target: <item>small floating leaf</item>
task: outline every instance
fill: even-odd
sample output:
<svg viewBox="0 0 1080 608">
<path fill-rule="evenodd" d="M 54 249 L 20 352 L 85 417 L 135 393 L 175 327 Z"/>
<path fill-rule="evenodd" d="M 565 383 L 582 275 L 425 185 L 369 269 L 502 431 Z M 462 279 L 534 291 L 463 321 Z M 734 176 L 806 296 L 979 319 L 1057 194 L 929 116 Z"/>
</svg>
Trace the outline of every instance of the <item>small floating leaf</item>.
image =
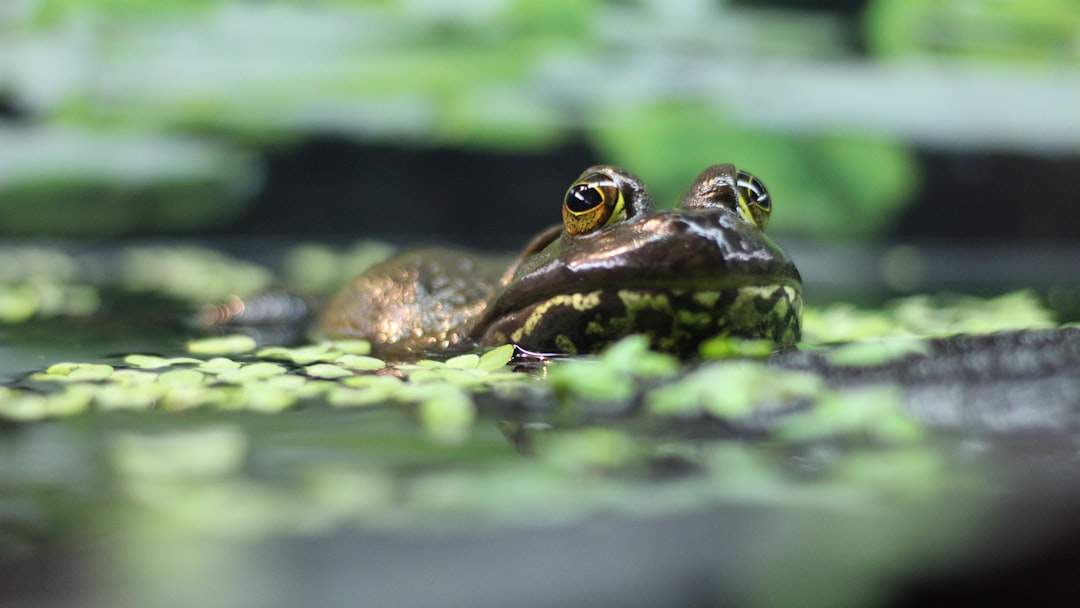
<svg viewBox="0 0 1080 608">
<path fill-rule="evenodd" d="M 112 366 L 104 364 L 84 364 L 71 371 L 68 375 L 69 379 L 75 381 L 82 381 L 103 380 L 109 378 L 115 371 Z"/>
<path fill-rule="evenodd" d="M 19 422 L 26 422 L 44 419 L 50 414 L 46 399 L 43 395 L 23 393 L 13 393 L 0 400 L 0 417 Z"/>
<path fill-rule="evenodd" d="M 704 366 L 677 381 L 649 392 L 645 397 L 646 410 L 655 414 L 680 416 L 707 413 L 722 419 L 732 419 L 746 416 L 762 406 L 783 406 L 797 399 L 814 397 L 824 389 L 820 378 L 809 373 L 771 368 L 759 362 L 742 361 L 717 363 Z"/>
<path fill-rule="evenodd" d="M 198 367 L 203 372 L 216 375 L 228 371 L 237 370 L 241 367 L 242 363 L 223 357 L 216 357 L 200 363 Z"/>
<path fill-rule="evenodd" d="M 353 372 L 337 365 L 322 363 L 306 367 L 304 371 L 309 376 L 315 378 L 330 379 L 341 378 L 353 375 Z"/>
<path fill-rule="evenodd" d="M 397 390 L 404 386 L 404 382 L 397 377 L 385 375 L 356 375 L 344 379 L 342 383 L 347 386 L 356 388 L 377 387 L 385 387 L 392 390 Z"/>
<path fill-rule="evenodd" d="M 542 460 L 562 470 L 581 472 L 613 470 L 627 467 L 642 461 L 642 452 L 637 441 L 627 433 L 607 428 L 590 428 L 563 433 L 545 433 L 538 436 L 537 447 L 538 454 Z"/>
<path fill-rule="evenodd" d="M 929 343 L 922 339 L 910 337 L 894 337 L 892 338 L 869 339 L 840 346 L 827 353 L 826 357 L 831 364 L 846 366 L 876 366 L 903 359 L 913 355 L 927 355 L 930 351 Z"/>
<path fill-rule="evenodd" d="M 728 336 L 717 336 L 702 343 L 699 350 L 700 354 L 707 359 L 719 359 L 743 357 L 748 358 L 767 358 L 776 348 L 776 344 L 770 340 L 751 340 Z"/>
<path fill-rule="evenodd" d="M 464 391 L 449 384 L 431 384 L 425 387 L 429 389 L 427 397 L 420 402 L 418 411 L 421 424 L 430 435 L 441 442 L 458 444 L 465 440 L 476 417 L 475 405 Z"/>
<path fill-rule="evenodd" d="M 635 389 L 629 378 L 596 361 L 577 360 L 561 362 L 551 366 L 549 373 L 550 382 L 558 394 L 567 399 L 583 399 L 599 401 L 619 401 L 629 399 L 633 396 Z"/>
<path fill-rule="evenodd" d="M 368 355 L 371 351 L 371 344 L 369 341 L 360 339 L 344 339 L 331 341 L 325 344 L 331 349 L 336 350 L 346 354 L 355 355 Z"/>
<path fill-rule="evenodd" d="M 122 409 L 134 409 L 139 410 L 152 408 L 158 400 L 164 396 L 167 390 L 163 385 L 155 384 L 125 386 L 116 384 L 101 386 L 94 396 L 94 401 L 98 408 L 105 410 Z"/>
<path fill-rule="evenodd" d="M 200 359 L 189 357 L 173 357 L 165 359 L 166 366 L 187 365 L 201 365 L 205 363 L 205 361 Z"/>
<path fill-rule="evenodd" d="M 165 358 L 159 356 L 138 354 L 129 354 L 123 358 L 124 363 L 130 366 L 145 369 L 154 369 L 170 365 Z"/>
<path fill-rule="evenodd" d="M 290 374 L 278 375 L 267 378 L 264 381 L 265 384 L 282 390 L 294 391 L 305 385 L 309 380 L 302 376 Z"/>
<path fill-rule="evenodd" d="M 632 335 L 621 339 L 606 349 L 601 355 L 600 360 L 607 368 L 619 373 L 636 375 L 642 377 L 665 377 L 673 375 L 678 372 L 680 366 L 678 360 L 674 356 L 649 350 L 649 341 L 647 337 L 642 335 Z"/>
<path fill-rule="evenodd" d="M 394 396 L 396 389 L 391 389 L 376 385 L 365 388 L 357 388 L 335 387 L 326 394 L 327 400 L 333 407 L 351 407 L 375 405 L 387 402 Z"/>
<path fill-rule="evenodd" d="M 460 369 L 449 366 L 438 370 L 433 370 L 438 377 L 459 387 L 467 387 L 479 384 L 483 377 L 487 376 L 489 373 L 471 368 L 467 369 Z"/>
<path fill-rule="evenodd" d="M 217 379 L 222 382 L 233 384 L 240 384 L 287 373 L 287 369 L 280 365 L 273 363 L 263 362 L 242 365 L 236 369 L 223 371 L 217 375 Z"/>
<path fill-rule="evenodd" d="M 160 374 L 159 380 L 166 385 L 200 385 L 206 382 L 207 376 L 199 371 L 192 369 L 177 369 L 167 371 Z"/>
<path fill-rule="evenodd" d="M 350 369 L 355 370 L 366 371 L 382 369 L 386 367 L 386 363 L 382 360 L 374 357 L 356 354 L 345 354 L 334 360 L 334 364 Z"/>
<path fill-rule="evenodd" d="M 476 368 L 481 358 L 475 354 L 469 353 L 450 358 L 445 363 L 447 367 L 458 369 L 471 369 Z"/>
<path fill-rule="evenodd" d="M 254 351 L 257 347 L 257 343 L 251 336 L 240 334 L 208 338 L 189 341 L 187 345 L 187 351 L 194 354 L 213 355 L 241 354 Z"/>
<path fill-rule="evenodd" d="M 48 415 L 57 417 L 73 415 L 86 411 L 94 397 L 96 386 L 90 385 L 75 384 L 66 386 L 64 391 L 48 395 L 45 403 Z"/>
<path fill-rule="evenodd" d="M 494 371 L 505 367 L 510 361 L 515 351 L 513 344 L 507 344 L 495 348 L 488 351 L 483 354 L 477 364 L 477 368 L 489 371 Z"/>
<path fill-rule="evenodd" d="M 62 362 L 50 366 L 43 372 L 32 374 L 31 379 L 40 380 L 87 381 L 105 380 L 110 377 L 115 371 L 112 366 L 104 364 L 69 362 Z"/>
<path fill-rule="evenodd" d="M 264 382 L 255 382 L 244 385 L 243 392 L 245 403 L 248 410 L 266 413 L 275 413 L 291 407 L 298 401 L 295 394 Z"/>
<path fill-rule="evenodd" d="M 408 379 L 413 383 L 419 384 L 439 381 L 443 378 L 435 369 L 420 369 L 409 374 Z"/>
<path fill-rule="evenodd" d="M 153 479 L 186 478 L 212 478 L 232 474 L 240 468 L 247 453 L 247 442 L 243 433 L 230 427 L 218 427 L 192 431 L 177 432 L 160 435 L 121 434 L 111 439 L 107 446 L 111 465 L 124 475 Z"/>
<path fill-rule="evenodd" d="M 17 285 L 15 286 L 3 286 L 0 290 L 0 322 L 10 324 L 22 323 L 32 318 L 40 310 L 40 301 L 38 296 L 30 286 Z"/>
<path fill-rule="evenodd" d="M 260 358 L 266 358 L 289 361 L 299 365 L 308 365 L 319 362 L 332 362 L 343 354 L 340 350 L 331 348 L 328 343 L 302 346 L 296 348 L 278 347 L 270 347 L 259 350 L 256 356 Z"/>
<path fill-rule="evenodd" d="M 340 387 L 338 383 L 325 380 L 309 380 L 297 390 L 297 397 L 303 399 L 321 396 L 334 389 Z"/>
<path fill-rule="evenodd" d="M 158 374 L 151 372 L 142 371 L 133 369 L 121 369 L 115 371 L 110 378 L 111 381 L 121 384 L 143 384 L 153 382 L 158 379 Z"/>
<path fill-rule="evenodd" d="M 781 439 L 794 442 L 813 441 L 834 437 L 861 437 L 893 444 L 902 444 L 920 440 L 924 435 L 923 429 L 903 408 L 900 391 L 896 386 L 885 385 L 867 388 L 825 393 L 809 411 L 784 420 L 776 432 Z"/>
</svg>

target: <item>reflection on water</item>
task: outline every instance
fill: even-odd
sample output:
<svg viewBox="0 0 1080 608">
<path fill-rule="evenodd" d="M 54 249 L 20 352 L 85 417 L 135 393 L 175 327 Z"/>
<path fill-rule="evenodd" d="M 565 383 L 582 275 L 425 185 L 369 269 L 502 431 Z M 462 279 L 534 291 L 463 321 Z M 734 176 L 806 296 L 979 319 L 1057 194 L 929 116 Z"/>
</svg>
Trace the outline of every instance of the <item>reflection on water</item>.
<svg viewBox="0 0 1080 608">
<path fill-rule="evenodd" d="M 464 443 L 450 445 L 431 439 L 400 406 L 341 411 L 315 406 L 275 416 L 201 411 L 165 414 L 94 414 L 8 430 L 3 442 L 3 552 L 33 551 L 36 545 L 76 547 L 97 557 L 79 566 L 91 573 L 89 594 L 105 606 L 123 599 L 134 605 L 289 605 L 285 588 L 307 579 L 338 585 L 333 593 L 408 602 L 426 585 L 426 573 L 412 570 L 403 559 L 460 540 L 463 549 L 453 560 L 494 564 L 495 570 L 471 572 L 462 592 L 448 592 L 447 603 L 465 605 L 491 577 L 497 589 L 514 585 L 508 578 L 526 562 L 554 586 L 569 575 L 556 560 L 565 560 L 602 581 L 616 565 L 576 560 L 574 550 L 582 541 L 566 532 L 600 530 L 613 544 L 594 553 L 638 553 L 652 579 L 669 583 L 708 572 L 717 597 L 764 599 L 770 605 L 799 605 L 798 598 L 815 597 L 831 605 L 862 603 L 889 589 L 889 582 L 963 554 L 975 538 L 988 487 L 982 463 L 962 463 L 952 442 L 927 441 L 900 447 L 831 444 L 800 446 L 689 437 L 694 431 L 641 430 L 640 420 L 617 418 L 586 427 L 536 424 L 549 414 L 527 415 L 539 432 L 529 456 L 521 456 L 500 430 L 497 410 L 481 417 Z M 676 547 L 642 543 L 641 533 L 656 529 L 697 530 L 692 545 Z M 564 539 L 568 554 L 549 547 L 538 557 L 525 539 L 547 534 Z M 368 538 L 393 555 L 391 567 L 376 569 Z M 322 562 L 315 569 L 301 557 L 309 552 Z"/>
</svg>

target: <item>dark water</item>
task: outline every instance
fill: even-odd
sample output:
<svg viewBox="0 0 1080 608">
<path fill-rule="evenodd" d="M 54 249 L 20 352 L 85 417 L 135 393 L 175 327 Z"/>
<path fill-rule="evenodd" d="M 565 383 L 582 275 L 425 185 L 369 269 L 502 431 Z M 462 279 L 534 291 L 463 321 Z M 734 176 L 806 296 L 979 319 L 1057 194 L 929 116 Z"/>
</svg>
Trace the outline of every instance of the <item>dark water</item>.
<svg viewBox="0 0 1080 608">
<path fill-rule="evenodd" d="M 1052 347 L 1020 349 L 1005 339 L 943 347 L 924 363 L 882 370 L 887 384 L 898 380 L 913 435 L 881 434 L 893 413 L 817 439 L 799 442 L 773 431 L 804 405 L 731 419 L 700 416 L 658 418 L 641 410 L 641 401 L 657 384 L 638 384 L 627 401 L 601 402 L 561 397 L 543 380 L 523 392 L 474 393 L 478 414 L 460 441 L 432 435 L 417 406 L 392 402 L 342 409 L 317 396 L 275 413 L 207 406 L 180 411 L 93 406 L 88 412 L 33 422 L 0 420 L 0 592 L 5 605 L 273 606 L 358 604 L 366 606 L 587 605 L 898 605 L 1054 591 L 1061 571 L 1032 565 L 1069 560 L 1075 532 L 1069 516 L 1079 503 L 1075 445 L 1078 342 L 1072 329 L 1048 333 Z M 122 368 L 126 352 L 179 356 L 194 331 L 183 320 L 188 307 L 166 298 L 109 293 L 101 313 L 89 318 L 29 322 L 4 329 L 0 371 L 10 384 L 49 391 L 27 375 L 59 361 L 103 362 Z M 810 370 L 843 391 L 877 386 L 873 371 L 839 375 L 806 352 L 773 359 L 776 367 Z M 959 368 L 935 365 L 959 348 Z"/>
</svg>

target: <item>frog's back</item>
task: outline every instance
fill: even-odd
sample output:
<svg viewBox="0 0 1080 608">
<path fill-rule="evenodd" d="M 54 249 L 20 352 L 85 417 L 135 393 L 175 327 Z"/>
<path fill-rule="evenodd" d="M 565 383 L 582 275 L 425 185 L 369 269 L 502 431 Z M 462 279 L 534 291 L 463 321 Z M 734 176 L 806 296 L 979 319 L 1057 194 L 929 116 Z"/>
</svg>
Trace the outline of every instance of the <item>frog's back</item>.
<svg viewBox="0 0 1080 608">
<path fill-rule="evenodd" d="M 371 340 L 375 354 L 385 357 L 406 357 L 427 351 L 465 346 L 462 327 L 481 312 L 498 286 L 508 264 L 508 259 L 490 258 L 463 250 L 446 248 L 425 248 L 404 253 L 371 268 L 359 276 L 332 298 L 317 319 L 313 333 L 320 337 L 359 337 Z"/>
</svg>

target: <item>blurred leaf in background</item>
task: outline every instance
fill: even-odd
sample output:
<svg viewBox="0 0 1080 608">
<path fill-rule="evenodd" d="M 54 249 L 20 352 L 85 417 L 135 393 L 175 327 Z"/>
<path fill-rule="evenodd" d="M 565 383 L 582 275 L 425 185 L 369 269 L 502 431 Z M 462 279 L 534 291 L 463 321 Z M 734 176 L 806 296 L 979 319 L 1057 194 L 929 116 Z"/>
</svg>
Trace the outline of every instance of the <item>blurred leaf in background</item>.
<svg viewBox="0 0 1080 608">
<path fill-rule="evenodd" d="M 643 176 L 661 205 L 675 200 L 697 171 L 714 162 L 734 162 L 763 178 L 779 202 L 774 227 L 780 232 L 865 238 L 883 234 L 919 185 L 919 173 L 910 144 L 1075 148 L 1080 141 L 1080 124 L 1066 108 L 1072 80 L 1005 71 L 958 78 L 958 73 L 917 67 L 901 72 L 860 53 L 860 23 L 871 51 L 883 58 L 942 54 L 1074 63 L 1080 8 L 1063 0 L 985 3 L 877 0 L 862 14 L 773 8 L 704 0 L 459 0 L 336 0 L 260 3 L 237 0 L 17 0 L 0 11 L 0 122 L 18 122 L 0 130 L 0 161 L 20 156 L 0 173 L 0 216 L 19 219 L 0 227 L 5 233 L 104 234 L 196 229 L 221 225 L 249 203 L 258 180 L 257 156 L 324 135 L 368 144 L 545 153 L 564 141 L 584 139 L 601 161 L 622 164 Z M 116 140 L 158 141 L 165 151 L 188 147 L 197 135 L 203 158 L 133 179 L 100 159 L 119 158 Z M 1014 95 L 1001 103 L 1041 110 L 997 118 L 978 101 L 999 94 Z M 60 154 L 55 134 L 60 126 L 75 144 Z M 378 201 L 358 200 L 355 206 L 376 212 Z"/>
<path fill-rule="evenodd" d="M 259 169 L 250 156 L 220 143 L 181 137 L 157 137 L 111 132 L 94 133 L 62 127 L 29 129 L 0 127 L 0 224 L 6 234 L 84 234 L 111 235 L 137 232 L 193 229 L 234 217 L 258 180 Z"/>
<path fill-rule="evenodd" d="M 913 159 L 904 147 L 884 138 L 869 136 L 791 136 L 736 125 L 701 105 L 662 105 L 622 112 L 595 121 L 596 129 L 590 135 L 616 164 L 640 168 L 639 173 L 652 190 L 666 195 L 687 187 L 694 174 L 692 159 L 730 159 L 763 179 L 777 204 L 769 229 L 811 235 L 879 234 L 910 194 L 919 174 Z M 660 199 L 661 206 L 673 206 L 677 198 Z"/>
<path fill-rule="evenodd" d="M 866 36 L 870 48 L 875 55 L 888 59 L 948 57 L 995 62 L 1075 66 L 1080 58 L 1080 46 L 1076 43 L 1080 30 L 1080 4 L 1074 0 L 1005 0 L 985 1 L 941 0 L 876 0 L 871 2 L 865 16 Z"/>
</svg>

